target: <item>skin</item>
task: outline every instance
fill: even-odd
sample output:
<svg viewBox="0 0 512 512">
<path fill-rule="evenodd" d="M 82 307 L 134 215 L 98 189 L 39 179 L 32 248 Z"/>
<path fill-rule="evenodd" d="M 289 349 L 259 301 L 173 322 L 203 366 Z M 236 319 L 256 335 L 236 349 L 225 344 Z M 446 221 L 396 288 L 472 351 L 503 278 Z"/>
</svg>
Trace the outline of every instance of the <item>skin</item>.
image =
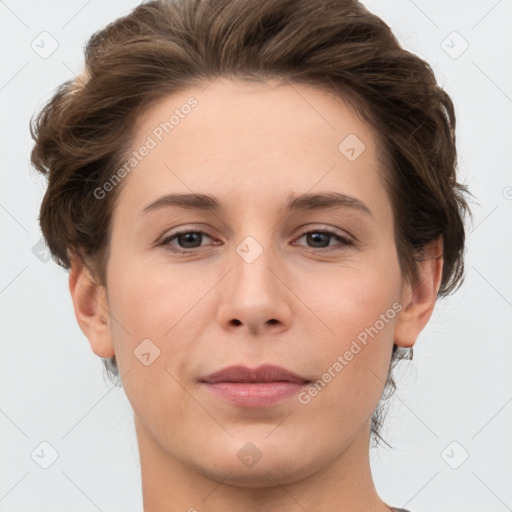
<svg viewBox="0 0 512 512">
<path fill-rule="evenodd" d="M 375 490 L 369 463 L 370 420 L 385 384 L 393 344 L 411 348 L 432 314 L 441 279 L 442 261 L 440 240 L 427 246 L 418 284 L 404 283 L 397 258 L 391 203 L 383 184 L 375 133 L 340 100 L 313 86 L 272 82 L 257 84 L 218 78 L 205 89 L 197 87 L 170 96 L 147 111 L 138 124 L 133 148 L 139 148 L 153 130 L 192 95 L 199 103 L 124 179 L 112 220 L 112 234 L 106 287 L 98 285 L 89 269 L 77 259 L 70 270 L 70 289 L 77 319 L 95 354 L 103 358 L 116 356 L 125 391 L 132 406 L 140 454 L 144 511 L 151 512 L 244 510 L 249 511 L 389 511 Z M 317 381 L 366 327 L 371 326 L 396 303 L 402 308 L 307 405 L 300 402 L 295 394 L 273 407 L 247 409 L 218 398 L 197 381 L 201 377 L 235 363 L 255 367 L 266 362 L 282 366 L 310 380 Z M 335 191 L 360 199 L 371 211 L 371 215 L 350 207 L 291 212 L 282 210 L 292 194 Z M 166 193 L 193 193 L 214 195 L 225 207 L 217 213 L 172 207 L 141 214 L 145 206 Z M 348 134 L 356 134 L 366 149 L 352 162 L 337 149 Z M 149 366 L 142 364 L 133 351 L 148 337 L 161 353 Z M 263 252 L 250 264 L 235 250 L 247 236 L 253 236 Z M 259 462 L 248 468 L 236 454 L 249 441 L 262 453 Z M 191 240 L 176 238 L 165 247 L 157 243 L 180 227 L 206 233 Z M 356 242 L 348 246 L 331 236 L 316 240 L 303 234 L 329 229 Z M 170 247 L 189 251 L 189 255 L 170 252 Z"/>
</svg>

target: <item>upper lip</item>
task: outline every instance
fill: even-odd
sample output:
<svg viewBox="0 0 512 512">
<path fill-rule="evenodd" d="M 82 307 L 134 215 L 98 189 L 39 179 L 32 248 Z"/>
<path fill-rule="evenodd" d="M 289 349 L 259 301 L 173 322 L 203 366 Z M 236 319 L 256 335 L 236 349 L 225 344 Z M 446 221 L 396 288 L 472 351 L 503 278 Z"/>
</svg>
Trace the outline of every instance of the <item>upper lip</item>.
<svg viewBox="0 0 512 512">
<path fill-rule="evenodd" d="M 290 382 L 304 383 L 310 381 L 282 367 L 266 364 L 253 369 L 240 365 L 227 367 L 204 378 L 200 381 L 209 383 L 230 382 L 249 383 L 285 381 Z"/>
</svg>

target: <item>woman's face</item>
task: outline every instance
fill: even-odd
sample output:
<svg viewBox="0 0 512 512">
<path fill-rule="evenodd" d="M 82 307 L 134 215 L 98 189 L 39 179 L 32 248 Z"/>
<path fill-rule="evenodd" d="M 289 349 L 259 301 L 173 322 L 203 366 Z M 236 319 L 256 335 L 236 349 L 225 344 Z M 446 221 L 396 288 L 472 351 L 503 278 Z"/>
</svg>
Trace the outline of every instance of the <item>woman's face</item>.
<svg viewBox="0 0 512 512">
<path fill-rule="evenodd" d="M 138 128 L 133 149 L 137 154 L 125 169 L 121 192 L 112 217 L 112 233 L 104 308 L 108 308 L 110 328 L 91 342 L 96 353 L 106 358 L 115 353 L 126 394 L 133 407 L 141 455 L 158 453 L 160 463 L 192 468 L 214 478 L 238 485 L 259 486 L 274 476 L 282 483 L 301 479 L 336 461 L 353 446 L 368 448 L 370 421 L 386 380 L 394 337 L 406 299 L 395 247 L 391 204 L 383 185 L 375 138 L 372 130 L 342 104 L 320 90 L 302 85 L 255 84 L 217 79 L 204 90 L 196 87 L 169 97 L 147 112 Z M 243 398 L 244 384 L 219 385 L 227 393 L 243 393 L 235 400 L 202 381 L 209 375 L 230 366 L 243 365 L 252 369 L 265 364 L 277 365 L 295 373 L 311 384 L 250 385 L 256 397 L 268 392 L 271 398 Z M 170 200 L 150 206 L 168 195 L 202 194 L 213 199 L 184 207 Z M 288 396 L 274 397 L 275 389 L 287 389 Z M 214 200 L 218 208 L 204 208 Z"/>
</svg>

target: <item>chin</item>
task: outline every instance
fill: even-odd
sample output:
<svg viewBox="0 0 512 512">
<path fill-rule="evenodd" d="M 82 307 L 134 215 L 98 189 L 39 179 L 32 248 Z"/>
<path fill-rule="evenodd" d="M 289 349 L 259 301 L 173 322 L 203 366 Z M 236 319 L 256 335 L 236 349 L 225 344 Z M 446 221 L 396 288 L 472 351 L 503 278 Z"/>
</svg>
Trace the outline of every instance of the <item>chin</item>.
<svg viewBox="0 0 512 512">
<path fill-rule="evenodd" d="M 221 465 L 222 469 L 220 472 L 217 468 L 206 467 L 202 466 L 201 471 L 213 480 L 218 481 L 230 486 L 249 488 L 262 488 L 288 484 L 299 481 L 314 472 L 305 467 L 290 463 L 290 461 L 270 460 L 264 461 L 262 457 L 252 468 L 246 467 L 239 463 L 230 460 Z"/>
<path fill-rule="evenodd" d="M 241 442 L 239 437 L 231 440 L 228 446 L 222 446 L 212 452 L 203 455 L 196 465 L 196 469 L 214 480 L 231 486 L 254 488 L 273 487 L 281 484 L 288 484 L 302 480 L 319 470 L 328 462 L 320 457 L 311 459 L 311 454 L 305 454 L 300 445 L 290 443 L 284 444 L 281 438 L 278 443 L 274 443 L 262 436 L 259 440 Z M 268 436 L 268 429 L 264 435 Z"/>
</svg>

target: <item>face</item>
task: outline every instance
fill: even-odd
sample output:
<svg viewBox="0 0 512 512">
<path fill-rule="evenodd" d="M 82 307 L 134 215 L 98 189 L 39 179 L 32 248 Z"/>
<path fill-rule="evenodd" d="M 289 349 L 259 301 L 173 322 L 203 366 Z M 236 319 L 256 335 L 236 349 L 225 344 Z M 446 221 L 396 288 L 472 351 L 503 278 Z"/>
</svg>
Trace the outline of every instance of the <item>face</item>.
<svg viewBox="0 0 512 512">
<path fill-rule="evenodd" d="M 158 451 L 168 464 L 184 465 L 219 480 L 227 478 L 234 485 L 257 486 L 267 482 L 269 472 L 283 483 L 301 479 L 340 459 L 355 443 L 367 448 L 370 420 L 384 387 L 404 292 L 395 244 L 391 202 L 383 185 L 375 134 L 339 100 L 311 86 L 214 80 L 205 90 L 195 88 L 170 96 L 147 112 L 138 126 L 134 148 L 141 157 L 124 178 L 113 216 L 105 302 L 111 324 L 94 351 L 104 357 L 115 353 L 124 388 L 134 412 L 140 449 Z M 225 367 L 242 365 L 253 369 L 265 364 L 279 366 L 299 376 L 306 384 L 208 384 L 202 380 Z M 175 200 L 179 195 L 202 194 L 214 199 L 194 204 Z M 165 124 L 175 112 L 172 128 Z M 172 194 L 174 200 L 155 201 Z"/>
</svg>

